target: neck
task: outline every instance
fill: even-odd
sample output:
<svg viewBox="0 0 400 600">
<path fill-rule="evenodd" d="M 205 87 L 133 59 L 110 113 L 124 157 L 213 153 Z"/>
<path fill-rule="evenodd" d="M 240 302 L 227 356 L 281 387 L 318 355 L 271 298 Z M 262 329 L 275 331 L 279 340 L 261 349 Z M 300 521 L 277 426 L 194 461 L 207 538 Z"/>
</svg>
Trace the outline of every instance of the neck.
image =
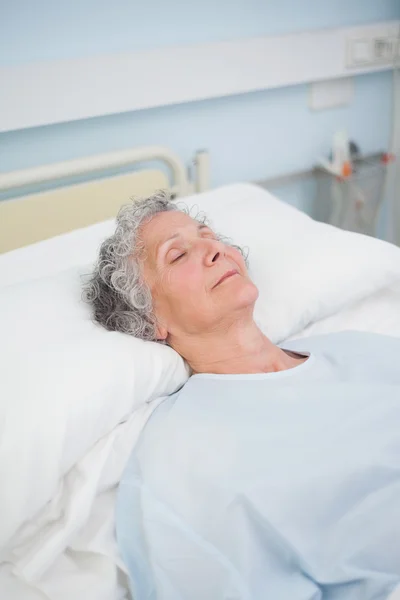
<svg viewBox="0 0 400 600">
<path fill-rule="evenodd" d="M 190 365 L 194 373 L 239 374 L 245 374 L 276 372 L 292 368 L 304 360 L 291 356 L 270 341 L 260 330 L 253 319 L 245 322 L 236 321 L 228 327 L 217 329 L 196 335 L 191 334 L 170 339 L 170 344 Z"/>
</svg>

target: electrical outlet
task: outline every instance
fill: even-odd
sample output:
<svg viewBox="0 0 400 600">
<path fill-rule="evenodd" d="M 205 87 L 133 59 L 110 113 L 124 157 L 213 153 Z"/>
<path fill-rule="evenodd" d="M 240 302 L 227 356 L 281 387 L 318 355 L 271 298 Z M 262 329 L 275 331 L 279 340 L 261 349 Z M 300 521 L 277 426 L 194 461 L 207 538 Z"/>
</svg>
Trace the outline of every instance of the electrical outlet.
<svg viewBox="0 0 400 600">
<path fill-rule="evenodd" d="M 373 62 L 391 62 L 395 58 L 397 50 L 397 38 L 393 37 L 378 37 L 373 40 L 371 46 L 372 54 L 372 58 L 371 56 Z"/>
<path fill-rule="evenodd" d="M 371 27 L 366 27 L 364 31 L 357 32 L 354 36 L 349 36 L 346 41 L 346 65 L 348 69 L 359 69 L 364 67 L 383 66 L 393 66 L 398 61 L 400 54 L 400 43 L 398 35 L 398 30 L 388 25 L 378 25 Z"/>
</svg>

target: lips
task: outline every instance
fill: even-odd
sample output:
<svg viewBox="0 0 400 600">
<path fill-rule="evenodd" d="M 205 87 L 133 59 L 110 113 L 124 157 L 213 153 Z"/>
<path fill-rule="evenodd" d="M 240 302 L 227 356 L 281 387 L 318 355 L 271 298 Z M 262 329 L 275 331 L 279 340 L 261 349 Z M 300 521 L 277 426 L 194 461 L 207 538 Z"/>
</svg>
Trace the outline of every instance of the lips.
<svg viewBox="0 0 400 600">
<path fill-rule="evenodd" d="M 228 278 L 229 278 L 234 275 L 238 274 L 238 271 L 234 269 L 230 270 L 225 273 L 222 276 L 213 287 L 215 288 Z"/>
</svg>

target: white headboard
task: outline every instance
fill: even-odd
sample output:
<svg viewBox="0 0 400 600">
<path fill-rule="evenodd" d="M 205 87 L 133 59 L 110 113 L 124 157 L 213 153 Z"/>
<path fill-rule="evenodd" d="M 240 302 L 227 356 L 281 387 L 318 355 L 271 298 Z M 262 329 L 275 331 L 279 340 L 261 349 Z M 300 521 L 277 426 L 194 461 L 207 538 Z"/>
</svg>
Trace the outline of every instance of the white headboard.
<svg viewBox="0 0 400 600">
<path fill-rule="evenodd" d="M 117 176 L 102 178 L 74 185 L 65 185 L 53 190 L 21 196 L 0 202 L 0 253 L 4 252 L 108 219 L 116 215 L 120 206 L 129 201 L 133 197 L 141 197 L 149 195 L 158 189 L 169 189 L 175 197 L 184 196 L 190 191 L 185 167 L 177 156 L 165 147 L 141 147 L 119 152 L 101 155 L 19 171 L 0 174 L 0 192 L 41 184 L 78 176 L 100 173 L 108 170 L 156 160 L 166 164 L 171 174 L 171 181 L 161 169 L 149 168 Z"/>
</svg>

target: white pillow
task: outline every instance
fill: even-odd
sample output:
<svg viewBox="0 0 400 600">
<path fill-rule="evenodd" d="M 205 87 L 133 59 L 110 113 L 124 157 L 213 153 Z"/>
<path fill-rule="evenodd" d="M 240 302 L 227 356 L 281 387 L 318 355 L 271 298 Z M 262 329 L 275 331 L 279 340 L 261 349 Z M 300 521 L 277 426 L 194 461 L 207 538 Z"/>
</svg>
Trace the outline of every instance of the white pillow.
<svg viewBox="0 0 400 600">
<path fill-rule="evenodd" d="M 183 360 L 170 348 L 154 343 L 145 342 L 114 332 L 108 332 L 92 322 L 89 309 L 81 300 L 81 281 L 79 268 L 50 277 L 3 288 L 0 294 L 0 399 L 0 550 L 24 521 L 32 517 L 53 495 L 60 479 L 101 437 L 108 433 L 138 407 L 162 395 L 172 393 L 186 381 L 188 373 Z"/>
<path fill-rule="evenodd" d="M 334 313 L 400 278 L 400 249 L 372 238 L 339 230 L 330 226 L 316 222 L 300 211 L 279 200 L 261 187 L 249 184 L 232 184 L 184 199 L 184 203 L 197 206 L 206 212 L 217 229 L 230 237 L 237 243 L 249 247 L 250 271 L 260 291 L 260 298 L 256 306 L 255 316 L 261 327 L 274 342 L 279 342 L 304 329 L 307 325 Z M 114 221 L 110 220 L 17 250 L 0 256 L 0 286 L 55 273 L 71 267 L 94 262 L 101 241 L 114 230 Z"/>
<path fill-rule="evenodd" d="M 249 249 L 250 273 L 260 292 L 255 311 L 255 319 L 273 342 L 278 343 L 302 330 L 308 325 L 335 313 L 343 308 L 400 279 L 400 248 L 377 239 L 341 230 L 313 220 L 304 213 L 280 201 L 262 188 L 248 184 L 236 184 L 186 199 L 193 215 L 200 210 L 205 212 L 215 230 L 230 237 L 233 242 Z"/>
</svg>

